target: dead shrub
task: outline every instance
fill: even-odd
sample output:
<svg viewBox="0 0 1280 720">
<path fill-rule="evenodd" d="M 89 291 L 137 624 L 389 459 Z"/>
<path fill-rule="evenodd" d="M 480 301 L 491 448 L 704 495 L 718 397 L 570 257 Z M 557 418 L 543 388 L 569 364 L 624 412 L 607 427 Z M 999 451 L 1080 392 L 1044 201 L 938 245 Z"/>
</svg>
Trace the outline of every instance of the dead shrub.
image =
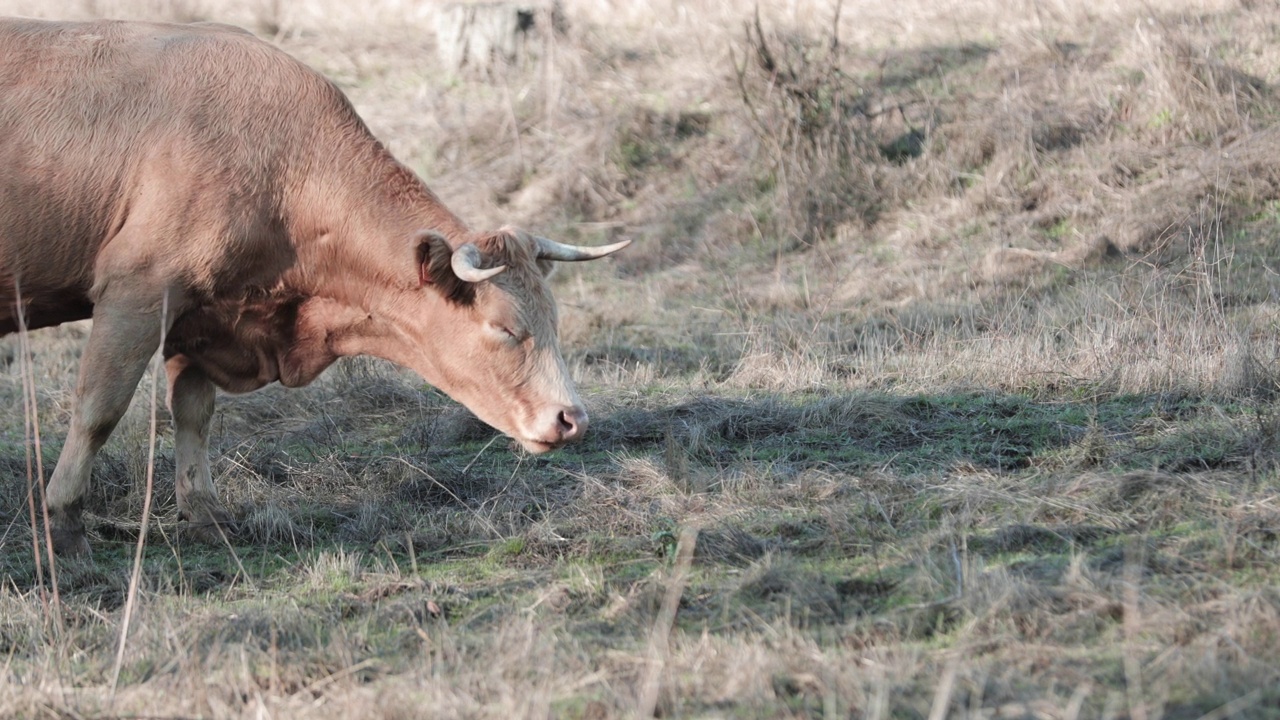
<svg viewBox="0 0 1280 720">
<path fill-rule="evenodd" d="M 853 220 L 869 225 L 881 211 L 877 182 L 881 149 L 871 126 L 878 115 L 893 112 L 898 108 L 880 109 L 880 93 L 863 85 L 844 70 L 838 37 L 818 38 L 764 31 L 758 12 L 753 21 L 745 23 L 745 58 L 734 61 L 741 98 L 748 112 L 754 134 L 765 149 L 766 165 L 762 170 L 762 185 L 776 185 L 780 214 L 772 233 L 806 246 L 832 234 L 838 225 Z M 892 157 L 918 152 L 923 140 L 887 143 Z"/>
</svg>

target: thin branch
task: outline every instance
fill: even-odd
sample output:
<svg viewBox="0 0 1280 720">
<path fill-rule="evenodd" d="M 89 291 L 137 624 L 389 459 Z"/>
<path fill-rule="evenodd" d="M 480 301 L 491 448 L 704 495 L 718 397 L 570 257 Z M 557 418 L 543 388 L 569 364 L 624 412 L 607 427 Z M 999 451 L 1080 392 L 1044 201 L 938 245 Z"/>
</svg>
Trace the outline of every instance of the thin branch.
<svg viewBox="0 0 1280 720">
<path fill-rule="evenodd" d="M 43 587 L 43 576 L 37 538 L 35 528 L 34 499 L 31 495 L 31 457 L 34 453 L 35 485 L 39 488 L 41 512 L 44 524 L 45 546 L 49 571 L 52 601 L 52 613 L 56 620 L 55 627 L 60 629 L 62 625 L 62 616 L 50 524 L 44 475 L 37 400 L 35 391 L 34 362 L 30 348 L 28 329 L 22 304 L 19 280 L 15 276 L 15 307 L 19 328 L 19 341 L 21 360 L 20 372 L 22 376 L 26 426 L 33 444 L 27 446 L 28 495 L 32 511 L 32 527 L 37 576 Z"/>
<path fill-rule="evenodd" d="M 839 49 L 839 23 L 842 7 L 842 0 L 837 0 L 832 23 L 831 40 L 830 48 L 833 54 Z"/>
<path fill-rule="evenodd" d="M 762 69 L 771 74 L 775 74 L 778 70 L 778 66 L 765 40 L 762 27 L 759 10 L 758 2 L 755 7 L 754 22 L 754 26 L 756 31 L 757 43 L 755 41 L 757 58 Z M 750 42 L 750 26 L 748 26 L 748 39 Z"/>
<path fill-rule="evenodd" d="M 26 463 L 27 493 L 35 577 L 40 586 L 42 603 L 47 615 L 48 607 L 48 599 L 44 590 L 43 570 L 39 537 L 39 531 L 35 501 L 35 486 L 31 439 L 32 431 L 31 410 L 29 392 L 29 379 L 24 340 L 25 330 L 19 335 L 19 368 L 22 385 L 22 396 L 24 412 L 24 443 Z M 16 309 L 19 319 L 19 325 L 23 327 L 20 292 Z"/>
<path fill-rule="evenodd" d="M 687 525 L 683 528 L 678 544 L 675 565 L 649 639 L 648 663 L 641 687 L 641 694 L 637 707 L 637 718 L 651 718 L 655 716 L 660 688 L 661 675 L 666 665 L 669 652 L 669 638 L 682 594 L 686 583 L 695 548 L 698 532 L 696 525 Z"/>
<path fill-rule="evenodd" d="M 148 459 L 141 521 L 132 570 L 123 616 L 117 653 L 112 673 L 111 688 L 111 704 L 114 705 L 120 673 L 126 649 L 129 630 L 137 598 L 137 593 L 141 578 L 141 566 L 145 548 L 154 486 L 155 454 L 157 430 L 157 396 L 158 378 L 163 369 L 162 357 L 167 327 L 168 303 L 168 291 L 162 293 L 162 311 L 160 315 L 161 331 L 157 359 L 153 364 L 150 398 L 150 422 L 148 442 Z"/>
</svg>

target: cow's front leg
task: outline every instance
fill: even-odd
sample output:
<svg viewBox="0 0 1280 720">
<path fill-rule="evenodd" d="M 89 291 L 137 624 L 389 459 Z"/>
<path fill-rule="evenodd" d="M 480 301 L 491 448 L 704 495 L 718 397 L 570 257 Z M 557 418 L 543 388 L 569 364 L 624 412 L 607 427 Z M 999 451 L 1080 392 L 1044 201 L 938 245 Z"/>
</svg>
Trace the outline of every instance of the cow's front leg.
<svg viewBox="0 0 1280 720">
<path fill-rule="evenodd" d="M 179 517 L 187 522 L 187 531 L 198 540 L 218 544 L 225 542 L 224 538 L 235 531 L 234 518 L 218 499 L 216 490 L 212 482 L 208 456 L 208 437 L 214 406 L 215 388 L 208 376 L 181 354 L 167 359 L 166 367 L 169 383 L 168 399 L 175 429 L 175 486 Z"/>
<path fill-rule="evenodd" d="M 55 552 L 61 555 L 80 555 L 89 551 L 81 514 L 85 497 L 88 493 L 92 464 L 95 456 L 126 411 L 148 361 L 158 346 L 161 334 L 161 314 L 158 302 L 135 304 L 100 301 L 94 311 L 92 328 L 81 361 L 68 434 L 47 489 L 50 534 Z"/>
</svg>

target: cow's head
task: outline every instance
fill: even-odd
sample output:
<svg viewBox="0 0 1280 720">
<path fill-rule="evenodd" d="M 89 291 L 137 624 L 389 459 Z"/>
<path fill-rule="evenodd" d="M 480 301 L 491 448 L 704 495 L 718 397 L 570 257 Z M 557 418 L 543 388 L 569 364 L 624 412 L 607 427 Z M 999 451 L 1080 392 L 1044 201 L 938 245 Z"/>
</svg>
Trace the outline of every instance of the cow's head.
<svg viewBox="0 0 1280 720">
<path fill-rule="evenodd" d="M 422 337 L 412 338 L 418 348 L 410 365 L 432 383 L 475 413 L 480 419 L 516 439 L 527 450 L 538 454 L 582 438 L 589 420 L 565 365 L 558 343 L 557 311 L 547 280 L 555 261 L 581 261 L 603 257 L 628 245 L 630 240 L 595 248 L 581 248 L 558 243 L 514 229 L 504 229 L 452 247 L 436 232 L 423 232 L 417 237 L 420 293 L 430 293 L 432 319 Z"/>
</svg>

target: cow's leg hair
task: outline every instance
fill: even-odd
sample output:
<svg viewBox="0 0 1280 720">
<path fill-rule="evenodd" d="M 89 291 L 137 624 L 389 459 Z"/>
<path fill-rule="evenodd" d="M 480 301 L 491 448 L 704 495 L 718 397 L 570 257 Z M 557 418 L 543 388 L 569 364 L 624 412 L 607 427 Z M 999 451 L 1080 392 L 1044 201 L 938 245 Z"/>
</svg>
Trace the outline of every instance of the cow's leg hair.
<svg viewBox="0 0 1280 720">
<path fill-rule="evenodd" d="M 82 355 L 71 420 L 66 440 L 47 489 L 50 530 L 55 552 L 61 555 L 79 555 L 89 552 L 81 512 L 87 494 L 94 457 L 126 411 L 150 358 L 159 345 L 161 330 L 159 299 L 142 307 L 125 303 L 99 301 L 94 310 L 92 330 Z"/>
<path fill-rule="evenodd" d="M 208 438 L 214 406 L 214 385 L 204 372 L 192 364 L 182 355 L 175 355 L 166 361 L 169 384 L 169 402 L 175 429 L 176 498 L 180 517 L 188 522 L 187 532 L 199 540 L 221 545 L 224 536 L 234 531 L 234 518 L 219 501 L 211 477 L 208 455 Z"/>
</svg>

